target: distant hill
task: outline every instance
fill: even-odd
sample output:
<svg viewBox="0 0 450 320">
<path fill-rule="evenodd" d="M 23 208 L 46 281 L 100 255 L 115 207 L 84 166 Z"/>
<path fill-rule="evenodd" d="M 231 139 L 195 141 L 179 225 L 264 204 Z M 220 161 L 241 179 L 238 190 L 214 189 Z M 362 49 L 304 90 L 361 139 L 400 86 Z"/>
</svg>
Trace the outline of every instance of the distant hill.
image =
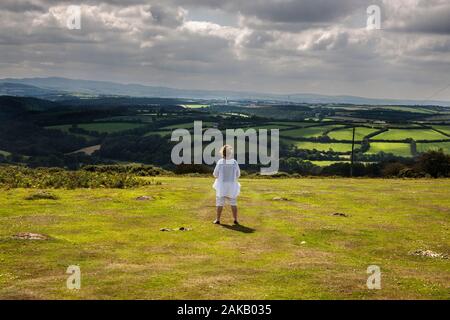
<svg viewBox="0 0 450 320">
<path fill-rule="evenodd" d="M 11 82 L 6 82 L 0 81 L 0 95 L 20 96 L 39 97 L 48 97 L 52 95 L 62 94 L 58 91 L 50 88 L 42 88 L 32 85 Z"/>
<path fill-rule="evenodd" d="M 332 96 L 312 94 L 298 94 L 284 95 L 267 93 L 209 90 L 196 90 L 178 89 L 166 87 L 149 86 L 137 84 L 125 84 L 103 81 L 79 80 L 55 77 L 47 77 L 49 78 L 0 79 L 0 95 L 9 95 L 39 97 L 56 100 L 66 96 L 76 95 L 87 96 L 101 96 L 103 95 L 116 96 L 148 97 L 171 98 L 204 99 L 214 99 L 223 100 L 227 98 L 231 100 L 259 100 L 288 101 L 298 103 L 333 103 L 352 104 L 375 105 L 431 105 L 450 106 L 450 101 L 426 101 L 406 100 L 384 99 L 375 99 L 353 96 Z"/>
<path fill-rule="evenodd" d="M 7 112 L 7 111 L 11 112 L 34 111 L 42 111 L 57 107 L 59 105 L 56 103 L 51 101 L 30 97 L 3 96 L 0 96 L 0 111 Z"/>
</svg>

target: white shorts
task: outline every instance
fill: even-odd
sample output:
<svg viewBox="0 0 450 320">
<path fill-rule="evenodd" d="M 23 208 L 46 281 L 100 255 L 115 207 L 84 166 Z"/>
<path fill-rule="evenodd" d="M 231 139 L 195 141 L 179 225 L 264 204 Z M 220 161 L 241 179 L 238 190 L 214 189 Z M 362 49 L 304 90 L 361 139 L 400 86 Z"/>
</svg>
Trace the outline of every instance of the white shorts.
<svg viewBox="0 0 450 320">
<path fill-rule="evenodd" d="M 232 206 L 236 206 L 237 204 L 237 198 L 223 197 L 216 197 L 216 206 L 223 206 L 225 205 L 225 201 L 228 200 L 229 204 Z"/>
</svg>

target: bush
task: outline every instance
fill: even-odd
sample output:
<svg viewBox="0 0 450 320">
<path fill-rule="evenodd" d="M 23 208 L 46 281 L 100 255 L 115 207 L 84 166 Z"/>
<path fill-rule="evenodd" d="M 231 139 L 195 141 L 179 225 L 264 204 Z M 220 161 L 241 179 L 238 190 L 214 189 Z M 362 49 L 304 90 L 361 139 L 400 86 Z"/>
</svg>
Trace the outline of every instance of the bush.
<svg viewBox="0 0 450 320">
<path fill-rule="evenodd" d="M 76 171 L 69 171 L 57 168 L 38 168 L 34 169 L 17 166 L 0 166 L 0 187 L 15 188 L 63 188 L 67 189 L 82 188 L 130 188 L 153 184 L 156 182 L 150 180 L 146 180 L 130 174 L 122 173 L 91 172 L 82 170 Z"/>
<path fill-rule="evenodd" d="M 114 173 L 121 173 L 134 175 L 141 176 L 150 176 L 167 175 L 171 173 L 161 168 L 150 165 L 141 165 L 137 164 L 135 165 L 87 165 L 81 168 L 82 170 L 90 172 L 105 173 L 113 174 Z"/>
<path fill-rule="evenodd" d="M 424 173 L 418 172 L 411 168 L 405 168 L 399 171 L 401 172 L 398 173 L 398 177 L 405 178 L 421 178 L 425 176 Z"/>
<path fill-rule="evenodd" d="M 395 162 L 393 163 L 388 163 L 383 167 L 382 172 L 382 176 L 387 177 L 393 177 L 398 176 L 400 172 L 406 168 L 407 167 L 403 164 L 399 162 Z"/>
<path fill-rule="evenodd" d="M 429 151 L 421 154 L 417 161 L 416 166 L 416 170 L 421 171 L 430 175 L 433 177 L 446 177 L 450 176 L 450 155 L 444 154 L 442 149 L 438 151 Z"/>
<path fill-rule="evenodd" d="M 25 197 L 25 200 L 43 200 L 41 199 L 50 200 L 56 200 L 59 198 L 47 191 L 39 191 L 39 192 L 28 195 L 30 196 Z"/>
<path fill-rule="evenodd" d="M 212 174 L 213 170 L 212 167 L 206 166 L 208 165 L 198 164 L 181 164 L 176 166 L 175 171 L 176 174 L 189 174 L 193 173 L 204 174 Z"/>
</svg>

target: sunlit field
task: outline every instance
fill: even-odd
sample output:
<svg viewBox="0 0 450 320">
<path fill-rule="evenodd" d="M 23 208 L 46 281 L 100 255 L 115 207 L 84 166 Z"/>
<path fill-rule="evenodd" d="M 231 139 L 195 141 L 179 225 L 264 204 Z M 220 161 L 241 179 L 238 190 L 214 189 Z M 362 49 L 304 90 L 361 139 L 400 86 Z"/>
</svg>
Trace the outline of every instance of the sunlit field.
<svg viewBox="0 0 450 320">
<path fill-rule="evenodd" d="M 316 179 L 242 179 L 242 192 L 239 202 L 241 227 L 231 226 L 231 215 L 228 208 L 224 211 L 223 226 L 213 225 L 215 197 L 209 178 L 165 177 L 156 179 L 163 184 L 124 190 L 114 189 L 50 190 L 57 200 L 24 200 L 28 196 L 35 193 L 35 189 L 12 189 L 0 191 L 0 298 L 11 299 L 303 299 L 447 299 L 450 280 L 449 260 L 412 255 L 417 250 L 430 250 L 448 254 L 450 247 L 450 180 Z M 81 269 L 81 290 L 66 289 L 66 270 L 69 265 L 78 265 Z M 366 285 L 368 265 L 378 265 L 382 273 L 381 290 L 369 290 Z M 48 236 L 50 240 L 18 240 L 11 237 L 21 232 L 33 232 Z M 135 200 L 140 196 L 150 196 L 146 201 Z M 171 231 L 160 231 L 164 227 Z"/>
</svg>

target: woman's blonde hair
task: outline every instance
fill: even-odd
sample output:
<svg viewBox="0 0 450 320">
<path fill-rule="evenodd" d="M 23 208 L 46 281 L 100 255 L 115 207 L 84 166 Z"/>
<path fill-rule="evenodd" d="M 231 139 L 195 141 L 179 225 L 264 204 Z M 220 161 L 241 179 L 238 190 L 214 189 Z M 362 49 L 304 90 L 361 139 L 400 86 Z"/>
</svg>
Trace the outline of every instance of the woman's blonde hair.
<svg viewBox="0 0 450 320">
<path fill-rule="evenodd" d="M 225 159 L 231 159 L 233 155 L 233 148 L 229 145 L 224 145 L 219 151 L 221 156 Z"/>
</svg>

